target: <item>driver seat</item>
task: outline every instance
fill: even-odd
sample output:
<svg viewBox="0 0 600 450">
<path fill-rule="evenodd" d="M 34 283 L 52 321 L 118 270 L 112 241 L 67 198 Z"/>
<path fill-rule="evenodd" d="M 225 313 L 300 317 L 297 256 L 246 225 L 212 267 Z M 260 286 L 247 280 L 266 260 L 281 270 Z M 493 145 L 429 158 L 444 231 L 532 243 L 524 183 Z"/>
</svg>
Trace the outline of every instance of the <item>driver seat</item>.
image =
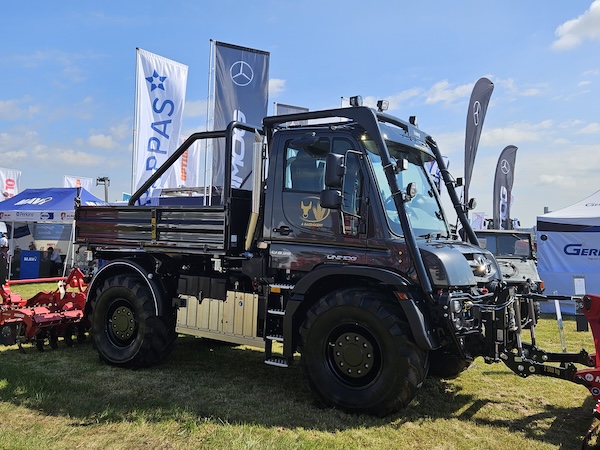
<svg viewBox="0 0 600 450">
<path fill-rule="evenodd" d="M 290 173 L 293 190 L 313 192 L 319 192 L 324 189 L 324 166 L 318 165 L 318 160 L 303 150 L 299 150 L 295 158 L 290 165 Z"/>
</svg>

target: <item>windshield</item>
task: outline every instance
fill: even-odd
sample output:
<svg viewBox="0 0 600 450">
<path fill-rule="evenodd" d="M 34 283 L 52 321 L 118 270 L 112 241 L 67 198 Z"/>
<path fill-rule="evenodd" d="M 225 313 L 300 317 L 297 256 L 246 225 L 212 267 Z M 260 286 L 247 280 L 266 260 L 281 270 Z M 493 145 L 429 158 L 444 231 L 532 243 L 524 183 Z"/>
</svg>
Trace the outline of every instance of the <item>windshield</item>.
<svg viewBox="0 0 600 450">
<path fill-rule="evenodd" d="M 514 233 L 500 233 L 496 234 L 480 233 L 476 232 L 480 247 L 487 249 L 497 257 L 506 258 L 533 258 L 530 238 L 530 234 Z"/>
<path fill-rule="evenodd" d="M 415 183 L 417 190 L 416 196 L 405 204 L 409 220 L 415 236 L 420 237 L 428 237 L 449 236 L 448 227 L 439 203 L 436 190 L 425 168 L 425 163 L 433 159 L 432 155 L 417 148 L 407 146 L 392 139 L 400 133 L 404 134 L 403 130 L 380 124 L 383 132 L 391 157 L 399 161 L 403 159 L 408 160 L 408 169 L 399 172 L 396 176 L 399 188 L 404 191 L 409 183 Z M 403 234 L 397 211 L 381 160 L 378 149 L 375 142 L 366 137 L 362 141 L 367 151 L 367 155 L 371 163 L 385 211 L 388 224 L 393 233 L 402 236 Z M 406 141 L 406 136 L 402 140 Z"/>
</svg>

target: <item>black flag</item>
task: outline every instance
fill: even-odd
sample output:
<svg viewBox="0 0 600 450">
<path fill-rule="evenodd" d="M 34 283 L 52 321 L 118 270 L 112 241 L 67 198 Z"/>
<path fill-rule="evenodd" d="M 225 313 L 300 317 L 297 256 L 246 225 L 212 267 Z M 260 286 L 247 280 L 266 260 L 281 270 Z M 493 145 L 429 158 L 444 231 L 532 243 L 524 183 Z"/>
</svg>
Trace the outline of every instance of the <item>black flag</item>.
<svg viewBox="0 0 600 450">
<path fill-rule="evenodd" d="M 259 126 L 267 112 L 269 69 L 269 52 L 262 51 L 219 42 L 215 42 L 215 58 L 214 129 L 219 130 L 224 129 L 233 120 Z M 251 190 L 252 186 L 252 145 L 255 140 L 254 134 L 239 130 L 235 131 L 232 153 L 232 168 L 231 179 L 232 187 Z M 217 186 L 223 184 L 224 173 L 223 148 L 224 143 L 216 141 L 213 156 L 213 181 Z"/>
<path fill-rule="evenodd" d="M 488 105 L 494 86 L 492 82 L 486 78 L 480 78 L 474 86 L 470 99 L 466 123 L 465 150 L 464 173 L 464 198 L 465 203 L 469 201 L 468 193 L 476 154 L 481 133 Z"/>
<path fill-rule="evenodd" d="M 494 181 L 493 200 L 493 223 L 495 229 L 513 229 L 512 222 L 510 218 L 510 212 L 512 200 L 512 190 L 514 179 L 514 172 L 516 157 L 517 147 L 509 144 L 501 153 L 497 164 Z"/>
</svg>

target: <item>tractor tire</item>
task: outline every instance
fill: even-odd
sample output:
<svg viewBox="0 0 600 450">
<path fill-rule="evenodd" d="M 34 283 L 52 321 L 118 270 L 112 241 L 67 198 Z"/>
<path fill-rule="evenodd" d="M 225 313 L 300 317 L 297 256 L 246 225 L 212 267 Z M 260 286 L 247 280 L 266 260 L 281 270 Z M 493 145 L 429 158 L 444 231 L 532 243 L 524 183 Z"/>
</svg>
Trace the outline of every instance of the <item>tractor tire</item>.
<svg viewBox="0 0 600 450">
<path fill-rule="evenodd" d="M 457 377 L 471 365 L 471 361 L 466 360 L 453 353 L 450 351 L 443 349 L 432 351 L 429 354 L 429 375 L 436 377 L 449 379 Z"/>
<path fill-rule="evenodd" d="M 339 408 L 349 413 L 364 413 L 382 416 L 398 411 L 412 401 L 427 375 L 428 353 L 418 348 L 414 342 L 410 328 L 400 312 L 390 302 L 387 296 L 380 292 L 363 289 L 344 289 L 330 293 L 318 301 L 309 311 L 300 331 L 301 367 L 311 389 L 326 406 Z"/>
<path fill-rule="evenodd" d="M 172 351 L 175 338 L 175 315 L 158 316 L 155 311 L 155 307 L 149 287 L 140 277 L 131 275 L 121 275 L 108 278 L 98 290 L 91 304 L 91 327 L 90 332 L 94 346 L 97 350 L 101 359 L 113 365 L 134 368 L 141 368 L 151 366 L 165 359 Z"/>
</svg>

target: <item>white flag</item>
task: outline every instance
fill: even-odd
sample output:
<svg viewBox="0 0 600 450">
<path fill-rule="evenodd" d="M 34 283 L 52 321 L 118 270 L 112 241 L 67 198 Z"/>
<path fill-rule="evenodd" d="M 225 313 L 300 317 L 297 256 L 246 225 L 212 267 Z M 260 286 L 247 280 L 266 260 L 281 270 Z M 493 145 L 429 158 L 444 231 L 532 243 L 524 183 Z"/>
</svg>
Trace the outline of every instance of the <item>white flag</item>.
<svg viewBox="0 0 600 450">
<path fill-rule="evenodd" d="M 69 176 L 65 175 L 64 178 L 63 187 L 67 188 L 72 187 L 81 187 L 90 192 L 91 192 L 93 184 L 93 178 L 83 177 Z"/>
<path fill-rule="evenodd" d="M 12 169 L 0 168 L 0 201 L 3 201 L 16 195 L 20 192 L 20 181 L 21 171 Z"/>
<path fill-rule="evenodd" d="M 175 163 L 173 166 L 173 172 L 170 179 L 169 187 L 197 187 L 204 186 L 203 174 L 205 165 L 206 149 L 202 142 L 197 140 L 193 143 Z M 187 138 L 181 136 L 181 145 Z"/>
<path fill-rule="evenodd" d="M 133 156 L 133 190 L 135 191 L 147 181 L 150 176 L 178 148 L 185 97 L 187 78 L 187 66 L 137 48 L 136 81 L 135 125 Z M 140 204 L 148 204 L 153 189 L 166 187 L 171 174 L 168 170 L 140 199 Z"/>
</svg>

